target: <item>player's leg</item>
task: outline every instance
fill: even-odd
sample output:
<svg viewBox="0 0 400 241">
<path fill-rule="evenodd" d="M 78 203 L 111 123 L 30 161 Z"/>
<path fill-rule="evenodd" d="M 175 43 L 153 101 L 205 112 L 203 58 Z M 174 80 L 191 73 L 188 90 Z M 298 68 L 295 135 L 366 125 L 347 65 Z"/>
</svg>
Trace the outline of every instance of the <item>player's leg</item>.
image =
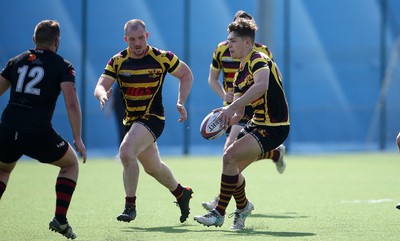
<svg viewBox="0 0 400 241">
<path fill-rule="evenodd" d="M 286 165 L 286 164 L 283 158 L 285 151 L 285 147 L 286 146 L 282 145 L 273 150 L 269 151 L 258 157 L 253 159 L 254 158 L 250 158 L 246 160 L 245 160 L 238 164 L 239 171 L 241 172 L 248 166 L 252 163 L 256 161 L 268 159 L 272 160 L 273 162 L 276 166 L 277 171 L 281 174 L 285 171 Z M 234 138 L 227 138 L 230 139 L 230 143 L 228 143 L 228 139 L 225 147 L 228 147 L 235 139 L 239 133 L 247 123 L 252 117 L 253 113 L 253 109 L 249 106 L 246 106 L 244 115 L 243 117 L 237 125 L 233 126 L 232 125 L 233 129 L 232 137 Z"/>
<path fill-rule="evenodd" d="M 224 148 L 225 151 L 236 139 L 240 132 L 244 127 L 242 124 L 238 124 L 230 127 L 230 131 L 225 143 Z M 216 197 L 210 201 L 206 202 L 202 202 L 202 205 L 205 210 L 210 211 L 216 207 L 218 200 L 218 196 Z M 251 158 L 253 159 L 248 158 L 248 159 L 242 161 L 238 163 L 239 172 L 241 173 L 246 167 L 256 160 L 258 159 L 256 158 Z M 239 174 L 239 181 L 243 180 L 243 178 L 242 174 Z"/>
<path fill-rule="evenodd" d="M 123 176 L 125 191 L 127 196 L 135 196 L 137 187 L 139 172 L 138 159 L 138 155 L 150 146 L 151 146 L 155 139 L 153 135 L 149 131 L 147 127 L 139 123 L 133 123 L 130 129 L 125 136 L 121 144 L 120 149 L 120 156 L 121 162 L 123 166 Z"/>
<path fill-rule="evenodd" d="M 286 163 L 284 159 L 284 157 L 286 149 L 285 145 L 281 144 L 276 148 L 268 152 L 267 152 L 254 161 L 257 161 L 267 159 L 271 159 L 275 165 L 277 170 L 279 174 L 281 174 L 285 171 L 286 167 Z M 240 167 L 244 169 L 243 170 L 248 166 L 242 166 L 244 167 Z"/>
<path fill-rule="evenodd" d="M 243 160 L 250 158 L 255 158 L 259 155 L 260 151 L 260 147 L 256 140 L 253 136 L 248 134 L 249 135 L 245 135 L 228 147 L 223 156 L 223 169 L 221 177 L 220 190 L 219 198 L 218 203 L 215 209 L 206 214 L 202 216 L 196 216 L 195 219 L 198 222 L 207 226 L 220 226 L 223 224 L 224 220 L 225 211 L 237 187 L 242 185 L 244 183 L 239 183 L 239 172 L 237 168 L 237 163 Z M 240 195 L 244 198 L 243 205 L 247 206 L 248 202 L 243 188 L 242 192 Z"/>
<path fill-rule="evenodd" d="M 286 163 L 284 159 L 285 152 L 286 148 L 282 143 L 281 145 L 274 149 L 270 151 L 269 151 L 255 159 L 249 159 L 245 160 L 238 164 L 239 171 L 241 172 L 247 168 L 250 164 L 256 161 L 265 160 L 272 160 L 275 165 L 277 170 L 279 174 L 281 174 L 285 171 L 286 167 Z"/>
<path fill-rule="evenodd" d="M 229 133 L 226 139 L 224 146 L 224 150 L 226 150 L 236 139 L 238 135 L 243 128 L 245 126 L 238 124 L 236 125 L 232 125 L 229 129 Z"/>
<path fill-rule="evenodd" d="M 17 162 L 9 163 L 5 163 L 0 160 L 0 200 L 2 196 L 6 189 L 7 184 L 11 173 L 15 166 Z"/>
<path fill-rule="evenodd" d="M 167 188 L 171 191 L 175 189 L 178 184 L 169 167 L 165 163 L 161 161 L 159 154 L 158 148 L 156 142 L 153 142 L 148 148 L 138 155 L 138 158 L 144 168 L 145 172 L 157 180 L 161 184 Z"/>
<path fill-rule="evenodd" d="M 125 206 L 124 210 L 117 218 L 118 221 L 129 222 L 135 219 L 136 215 L 136 194 L 138 182 L 139 174 L 139 169 L 137 156 L 147 148 L 154 142 L 155 138 L 149 130 L 142 123 L 134 122 L 122 141 L 119 152 L 121 162 L 123 166 L 123 181 L 125 192 Z"/>
<path fill-rule="evenodd" d="M 0 199 L 5 191 L 10 175 L 16 164 L 18 159 L 22 156 L 22 152 L 18 148 L 17 142 L 18 132 L 12 131 L 0 126 Z"/>
<path fill-rule="evenodd" d="M 237 136 L 243 128 L 244 127 L 242 124 L 238 124 L 229 127 L 228 132 L 229 132 L 224 145 L 224 150 L 228 148 L 236 139 Z M 210 210 L 214 209 L 217 204 L 218 200 L 218 196 L 216 196 L 216 197 L 209 201 L 206 201 L 202 202 L 202 207 L 208 211 L 212 211 Z"/>
<path fill-rule="evenodd" d="M 160 158 L 158 148 L 156 142 L 155 142 L 141 153 L 138 157 L 146 173 L 155 178 L 158 182 L 164 186 L 176 197 L 177 203 L 181 210 L 180 222 L 185 222 L 190 212 L 189 203 L 191 196 L 193 192 L 190 187 L 184 187 L 179 183 L 176 180 L 171 170 Z"/>
<path fill-rule="evenodd" d="M 228 148 L 236 139 L 240 132 L 244 127 L 242 124 L 237 124 L 239 125 L 235 125 L 231 126 L 230 131 L 225 143 L 224 150 Z M 240 173 L 248 166 L 253 162 L 257 160 L 257 156 L 256 158 L 248 158 L 244 160 L 242 160 L 237 164 Z M 202 204 L 203 208 L 209 211 L 210 211 L 216 207 L 218 200 L 218 195 L 217 197 L 207 202 L 202 202 Z M 242 174 L 239 174 L 239 181 L 242 182 L 243 178 Z"/>
<path fill-rule="evenodd" d="M 223 206 L 227 201 L 229 202 L 228 198 L 233 195 L 236 191 L 239 192 L 236 188 L 243 190 L 240 198 L 243 200 L 237 200 L 240 207 L 247 205 L 246 197 L 244 191 L 245 180 L 243 175 L 239 175 L 238 164 L 245 160 L 251 159 L 255 159 L 261 152 L 260 147 L 257 141 L 253 136 L 249 134 L 245 134 L 226 150 L 223 157 L 223 176 L 237 176 L 237 182 L 234 190 L 231 190 L 232 194 L 230 195 L 228 192 L 224 193 L 224 189 L 221 184 L 220 196 L 222 194 L 224 196 L 219 198 L 219 202 L 216 209 L 223 212 L 226 207 Z M 223 199 L 227 197 L 224 201 Z"/>
<path fill-rule="evenodd" d="M 78 158 L 72 146 L 52 129 L 36 133 L 25 133 L 24 137 L 21 141 L 21 145 L 23 149 L 24 154 L 32 158 L 36 159 L 42 163 L 50 164 L 59 167 L 60 170 L 56 180 L 55 188 L 56 196 L 56 201 L 55 214 L 53 219 L 49 224 L 50 229 L 59 233 L 68 238 L 76 239 L 76 236 L 69 225 L 67 219 L 67 215 L 69 207 L 77 182 L 79 170 Z"/>
<path fill-rule="evenodd" d="M 251 135 L 257 143 L 259 148 L 259 152 L 253 152 L 254 155 L 249 155 L 249 158 L 246 160 L 250 159 L 265 155 L 266 152 L 269 152 L 275 148 L 286 139 L 288 133 L 289 127 L 267 127 L 259 126 L 254 129 L 247 127 L 242 131 L 238 137 L 239 141 L 243 140 L 242 139 Z M 234 213 L 235 216 L 233 224 L 231 227 L 232 230 L 239 230 L 243 229 L 245 225 L 245 221 L 247 217 L 254 209 L 254 205 L 246 198 L 245 189 L 245 182 L 244 177 L 242 178 L 239 177 L 239 182 L 233 194 L 236 202 L 236 209 Z M 238 160 L 242 160 L 247 161 L 243 158 Z M 251 133 L 246 135 L 245 133 Z M 245 134 L 245 135 L 241 137 L 244 133 Z"/>
<path fill-rule="evenodd" d="M 76 185 L 78 177 L 79 171 L 79 167 L 78 158 L 72 146 L 67 143 L 68 149 L 64 156 L 60 159 L 54 162 L 50 162 L 50 164 L 61 168 L 56 180 L 55 188 L 56 194 L 56 201 L 55 216 L 49 224 L 50 229 L 58 232 L 64 235 L 65 237 L 74 239 L 76 236 L 72 229 L 69 225 L 67 219 L 67 215 L 68 211 Z"/>
<path fill-rule="evenodd" d="M 286 147 L 282 144 L 281 145 L 274 149 L 263 154 L 258 157 L 254 158 L 249 158 L 238 163 L 239 172 L 242 172 L 248 166 L 252 163 L 256 161 L 263 160 L 268 160 L 266 159 L 272 160 L 275 165 L 278 172 L 278 173 L 282 174 L 285 170 L 286 166 L 286 162 L 284 160 L 284 156 Z M 224 150 L 232 144 L 236 139 L 236 138 L 240 132 L 243 128 L 243 126 L 241 125 L 235 125 L 231 127 L 231 130 L 228 136 L 224 146 Z"/>
</svg>

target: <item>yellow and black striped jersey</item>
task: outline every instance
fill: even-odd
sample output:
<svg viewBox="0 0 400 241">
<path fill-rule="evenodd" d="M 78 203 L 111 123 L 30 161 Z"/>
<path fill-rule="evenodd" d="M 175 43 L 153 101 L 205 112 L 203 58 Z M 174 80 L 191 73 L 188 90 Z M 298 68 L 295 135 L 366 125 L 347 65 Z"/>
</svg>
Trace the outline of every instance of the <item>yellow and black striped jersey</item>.
<svg viewBox="0 0 400 241">
<path fill-rule="evenodd" d="M 278 67 L 275 62 L 266 55 L 253 49 L 246 57 L 244 66 L 240 66 L 238 71 L 235 76 L 234 87 L 234 96 L 242 96 L 254 83 L 254 74 L 263 69 L 270 69 L 269 84 L 267 92 L 259 98 L 251 103 L 254 111 L 252 122 L 258 125 L 277 126 L 288 125 L 290 124 L 288 104 L 283 87 L 280 73 Z"/>
<path fill-rule="evenodd" d="M 125 112 L 123 123 L 125 125 L 129 125 L 138 118 L 147 115 L 153 115 L 165 121 L 164 107 L 162 101 L 162 89 L 164 80 L 167 73 L 173 73 L 179 66 L 181 62 L 176 55 L 169 51 L 160 50 L 150 45 L 147 53 L 142 59 L 135 59 L 130 57 L 130 49 L 128 48 L 113 56 L 109 61 L 106 66 L 102 76 L 107 78 L 116 79 L 120 88 L 121 94 L 124 100 Z"/>
<path fill-rule="evenodd" d="M 233 59 L 230 54 L 228 46 L 228 41 L 224 41 L 219 43 L 213 54 L 212 62 L 210 67 L 218 71 L 222 70 L 223 75 L 222 84 L 226 92 L 233 92 L 233 80 L 234 76 L 238 69 L 240 65 L 240 59 Z M 254 43 L 254 49 L 258 51 L 266 54 L 270 59 L 274 59 L 273 58 L 272 52 L 270 52 L 267 46 L 259 43 Z M 224 102 L 224 105 L 230 104 L 225 102 Z"/>
</svg>

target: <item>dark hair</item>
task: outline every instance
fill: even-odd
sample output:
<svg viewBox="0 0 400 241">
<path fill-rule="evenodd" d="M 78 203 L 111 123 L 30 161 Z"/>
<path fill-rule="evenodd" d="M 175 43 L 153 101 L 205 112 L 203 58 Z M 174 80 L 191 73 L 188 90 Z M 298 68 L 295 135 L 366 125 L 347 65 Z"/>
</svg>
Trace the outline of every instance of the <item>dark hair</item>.
<svg viewBox="0 0 400 241">
<path fill-rule="evenodd" d="M 54 20 L 43 20 L 36 25 L 34 32 L 34 39 L 36 44 L 39 45 L 51 45 L 54 41 L 54 40 L 60 36 L 60 26 L 58 22 Z"/>
<path fill-rule="evenodd" d="M 235 21 L 239 18 L 244 18 L 249 20 L 253 20 L 254 19 L 253 16 L 242 10 L 239 10 L 239 12 L 238 10 L 234 16 L 233 22 L 234 21 Z"/>
<path fill-rule="evenodd" d="M 227 28 L 228 33 L 234 32 L 240 37 L 249 37 L 252 41 L 254 44 L 255 37 L 255 33 L 257 29 L 257 25 L 256 25 L 255 21 L 242 18 L 240 18 L 235 21 L 231 22 L 228 26 L 228 30 Z"/>
</svg>

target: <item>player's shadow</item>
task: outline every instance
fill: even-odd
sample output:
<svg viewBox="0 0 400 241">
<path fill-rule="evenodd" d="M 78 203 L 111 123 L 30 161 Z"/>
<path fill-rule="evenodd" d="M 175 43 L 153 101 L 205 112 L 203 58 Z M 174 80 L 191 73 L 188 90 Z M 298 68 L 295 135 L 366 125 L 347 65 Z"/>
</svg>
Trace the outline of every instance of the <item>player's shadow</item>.
<svg viewBox="0 0 400 241">
<path fill-rule="evenodd" d="M 189 230 L 186 228 L 185 227 L 189 226 L 193 226 L 195 225 L 191 225 L 183 224 L 185 225 L 168 226 L 152 227 L 148 228 L 138 227 L 128 227 L 123 229 L 124 232 L 153 232 L 172 233 L 182 233 L 191 232 L 195 232 L 197 231 Z"/>
<path fill-rule="evenodd" d="M 284 232 L 264 231 L 259 231 L 251 228 L 249 229 L 247 228 L 242 230 L 231 232 L 233 231 L 226 230 L 225 232 L 229 233 L 228 234 L 237 236 L 239 235 L 246 236 L 250 235 L 257 236 L 262 235 L 278 237 L 300 237 L 315 236 L 316 234 L 317 233 L 301 232 Z"/>
<path fill-rule="evenodd" d="M 223 232 L 229 235 L 241 236 L 254 235 L 254 236 L 263 235 L 279 237 L 298 237 L 315 236 L 315 233 L 301 232 L 283 232 L 265 231 L 261 231 L 251 228 L 238 231 L 234 231 L 208 228 L 209 229 L 195 230 L 188 229 L 185 227 L 196 226 L 194 225 L 175 225 L 177 226 L 172 226 L 152 227 L 148 228 L 138 227 L 128 227 L 123 229 L 123 232 L 154 232 L 179 234 L 180 233 L 216 233 Z"/>
<path fill-rule="evenodd" d="M 292 219 L 303 218 L 307 218 L 310 216 L 300 215 L 295 212 L 286 212 L 288 213 L 276 214 L 251 214 L 251 217 L 254 218 L 267 218 L 284 219 Z"/>
</svg>

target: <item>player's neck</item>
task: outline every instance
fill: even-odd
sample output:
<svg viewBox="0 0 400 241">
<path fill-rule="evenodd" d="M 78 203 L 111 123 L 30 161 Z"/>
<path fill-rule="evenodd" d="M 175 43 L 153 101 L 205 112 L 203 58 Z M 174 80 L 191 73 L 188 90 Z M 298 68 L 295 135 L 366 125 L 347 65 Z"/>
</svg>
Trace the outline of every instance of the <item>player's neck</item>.
<svg viewBox="0 0 400 241">
<path fill-rule="evenodd" d="M 54 52 L 56 52 L 55 49 L 47 46 L 37 46 L 36 45 L 35 50 L 44 50 Z"/>
<path fill-rule="evenodd" d="M 241 58 L 240 56 L 240 61 L 243 66 L 244 66 L 246 62 L 248 59 L 249 54 L 252 52 L 253 48 L 249 48 L 247 49 L 243 52 L 243 56 Z"/>
</svg>

